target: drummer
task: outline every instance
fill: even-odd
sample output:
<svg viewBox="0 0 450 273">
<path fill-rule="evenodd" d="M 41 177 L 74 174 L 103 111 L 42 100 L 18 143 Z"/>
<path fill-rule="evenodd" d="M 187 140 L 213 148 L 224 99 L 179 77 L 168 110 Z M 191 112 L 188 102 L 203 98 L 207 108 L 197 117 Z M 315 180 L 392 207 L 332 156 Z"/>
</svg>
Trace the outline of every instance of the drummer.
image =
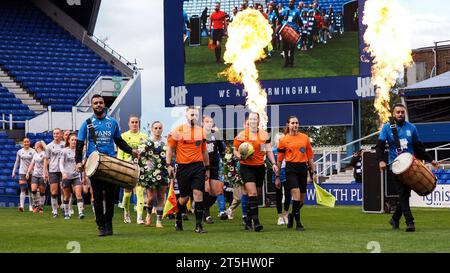
<svg viewBox="0 0 450 273">
<path fill-rule="evenodd" d="M 295 0 L 289 0 L 289 6 L 281 12 L 280 16 L 282 19 L 282 25 L 287 24 L 294 30 L 299 33 L 300 19 L 300 12 L 295 6 Z M 286 40 L 283 40 L 283 48 L 285 63 L 284 68 L 293 67 L 294 63 L 294 57 L 296 44 Z"/>
<path fill-rule="evenodd" d="M 115 144 L 126 153 L 138 156 L 138 152 L 135 148 L 134 150 L 122 139 L 118 123 L 106 113 L 105 102 L 101 95 L 95 93 L 91 100 L 91 105 L 94 113 L 91 117 L 84 121 L 78 133 L 76 149 L 76 165 L 79 172 L 83 171 L 82 157 L 84 142 L 87 141 L 87 157 L 96 150 L 111 157 L 115 157 Z M 112 220 L 114 213 L 114 204 L 115 184 L 107 183 L 90 178 L 94 197 L 94 207 L 99 234 L 99 236 L 104 236 L 113 235 Z M 105 206 L 103 203 L 105 200 Z"/>
<path fill-rule="evenodd" d="M 393 110 L 393 121 L 384 125 L 381 131 L 376 148 L 378 162 L 381 173 L 385 170 L 387 165 L 384 159 L 384 151 L 387 143 L 389 147 L 389 165 L 391 165 L 399 154 L 406 152 L 415 155 L 418 159 L 430 162 L 435 168 L 439 168 L 439 163 L 432 159 L 430 155 L 426 151 L 424 146 L 419 139 L 417 129 L 412 123 L 405 121 L 406 111 L 406 107 L 401 104 L 395 104 Z M 410 207 L 409 200 L 411 192 L 411 188 L 402 183 L 396 175 L 394 180 L 398 189 L 399 197 L 395 212 L 389 222 L 393 229 L 398 229 L 400 219 L 403 213 L 405 218 L 407 227 L 405 232 L 414 232 L 415 228 L 414 219 Z M 398 135 L 398 140 L 400 147 L 397 147 L 396 141 L 393 130 L 396 130 Z"/>
</svg>

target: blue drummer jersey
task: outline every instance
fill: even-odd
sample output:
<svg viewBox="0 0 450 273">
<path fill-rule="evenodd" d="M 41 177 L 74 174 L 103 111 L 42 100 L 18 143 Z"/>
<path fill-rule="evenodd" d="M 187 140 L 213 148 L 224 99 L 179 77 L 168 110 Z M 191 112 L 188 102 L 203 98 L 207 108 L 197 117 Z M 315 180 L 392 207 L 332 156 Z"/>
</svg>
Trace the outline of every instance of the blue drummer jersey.
<svg viewBox="0 0 450 273">
<path fill-rule="evenodd" d="M 283 25 L 286 23 L 288 23 L 292 28 L 298 32 L 298 23 L 300 20 L 300 12 L 298 9 L 294 8 L 290 9 L 291 8 L 287 8 L 282 11 L 281 15 L 283 22 L 282 20 Z"/>
<path fill-rule="evenodd" d="M 93 114 L 90 118 L 94 127 L 94 131 L 97 138 L 97 149 L 96 148 L 93 139 L 90 138 L 89 133 L 87 126 L 86 119 L 82 124 L 77 137 L 78 140 L 83 141 L 88 140 L 86 157 L 89 157 L 91 153 L 97 150 L 102 153 L 112 157 L 116 155 L 114 143 L 114 138 L 121 138 L 118 122 L 111 117 L 107 115 L 102 119 L 96 119 Z"/>
<path fill-rule="evenodd" d="M 389 123 L 385 124 L 382 129 L 379 137 L 379 141 L 387 141 L 389 145 L 389 164 L 391 164 L 400 153 L 406 152 L 414 154 L 413 144 L 420 141 L 416 127 L 412 124 L 406 121 L 405 121 L 403 126 L 397 126 L 398 135 L 401 147 L 401 151 L 397 152 L 396 146 L 393 135 L 392 130 Z"/>
</svg>

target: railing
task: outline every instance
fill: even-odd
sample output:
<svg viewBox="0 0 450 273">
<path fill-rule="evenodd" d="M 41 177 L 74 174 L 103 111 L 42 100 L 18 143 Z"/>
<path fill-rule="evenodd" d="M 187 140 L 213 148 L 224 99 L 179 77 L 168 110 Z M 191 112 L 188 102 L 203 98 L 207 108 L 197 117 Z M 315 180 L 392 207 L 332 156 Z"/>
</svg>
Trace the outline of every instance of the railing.
<svg viewBox="0 0 450 273">
<path fill-rule="evenodd" d="M 449 151 L 450 149 L 450 143 L 448 143 L 434 148 L 426 149 L 426 151 L 434 151 L 434 160 L 437 161 L 438 161 L 438 153 L 440 151 Z M 444 160 L 439 160 L 440 161 L 444 161 L 449 159 L 442 159 Z"/>
<path fill-rule="evenodd" d="M 8 130 L 13 130 L 13 124 L 26 124 L 26 121 L 15 121 L 13 120 L 13 116 L 11 113 L 7 115 L 5 113 L 2 113 L 2 118 L 0 121 L 2 124 L 2 129 L 5 130 L 8 128 Z M 8 116 L 9 119 L 6 119 L 7 117 Z M 9 126 L 7 126 L 8 124 Z"/>
<path fill-rule="evenodd" d="M 316 171 L 318 175 L 326 176 L 329 170 L 330 177 L 333 173 L 333 168 L 335 167 L 337 171 L 337 174 L 339 174 L 341 169 L 342 162 L 346 161 L 352 157 L 350 156 L 346 157 L 343 159 L 341 159 L 341 152 L 347 147 L 361 142 L 366 139 L 368 139 L 380 133 L 380 131 L 378 131 L 359 139 L 337 147 L 331 150 L 326 151 L 325 149 L 323 152 L 323 156 L 316 161 L 315 162 L 316 167 Z M 337 160 L 333 161 L 333 156 L 335 156 Z"/>
<path fill-rule="evenodd" d="M 99 72 L 96 77 L 91 83 L 85 90 L 83 93 L 78 99 L 75 104 L 76 105 L 82 100 L 92 87 L 92 86 L 96 84 L 96 83 L 102 75 L 102 72 Z"/>
<path fill-rule="evenodd" d="M 136 74 L 139 69 L 138 67 L 134 65 L 135 64 L 129 61 L 124 57 L 116 51 L 113 49 L 102 40 L 94 35 L 91 36 L 90 36 L 92 40 L 96 42 L 98 45 L 102 47 L 110 53 L 120 61 L 126 65 L 135 72 Z"/>
</svg>

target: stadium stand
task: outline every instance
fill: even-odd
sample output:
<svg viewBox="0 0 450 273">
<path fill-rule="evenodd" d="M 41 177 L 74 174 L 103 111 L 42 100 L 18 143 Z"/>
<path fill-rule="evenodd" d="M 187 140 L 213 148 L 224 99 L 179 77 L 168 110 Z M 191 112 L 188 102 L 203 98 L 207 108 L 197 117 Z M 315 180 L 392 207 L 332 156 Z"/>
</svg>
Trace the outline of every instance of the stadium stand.
<svg viewBox="0 0 450 273">
<path fill-rule="evenodd" d="M 97 77 L 102 75 L 117 76 L 123 75 L 106 62 L 48 17 L 40 10 L 27 0 L 4 0 L 0 6 L 0 66 L 12 77 L 30 94 L 44 105 L 51 105 L 54 111 L 70 111 L 77 100 Z M 26 110 L 24 107 L 19 110 Z"/>
<path fill-rule="evenodd" d="M 2 0 L 0 6 L 0 120 L 8 120 L 11 113 L 13 122 L 29 120 L 46 110 L 46 106 L 51 106 L 53 111 L 70 111 L 77 101 L 97 78 L 101 76 L 125 76 L 112 66 L 44 13 L 29 0 Z M 11 173 L 15 160 L 16 153 L 22 146 L 16 143 L 17 138 L 7 134 L 8 122 L 2 122 L 0 126 L 0 206 L 16 205 L 18 201 L 18 187 L 17 176 L 13 180 Z M 52 132 L 25 135 L 31 140 L 32 147 L 37 140 L 43 140 L 47 143 L 52 142 Z M 24 130 L 25 124 L 13 123 L 13 129 Z M 27 102 L 37 103 L 39 107 L 34 107 Z"/>
<path fill-rule="evenodd" d="M 450 184 L 450 169 L 440 169 L 436 171 L 434 169 L 433 172 L 436 176 L 438 180 L 437 183 L 440 184 Z"/>
<path fill-rule="evenodd" d="M 14 114 L 13 115 L 15 121 L 24 121 L 31 118 L 35 116 L 35 113 L 29 109 L 27 105 L 23 104 L 21 100 L 17 98 L 10 92 L 4 87 L 0 84 L 0 119 L 8 120 L 10 114 Z M 25 125 L 23 124 L 14 124 L 14 128 L 23 129 Z"/>
<path fill-rule="evenodd" d="M 17 195 L 19 185 L 15 180 L 11 178 L 11 174 L 15 160 L 16 152 L 20 147 L 19 145 L 15 145 L 14 140 L 8 138 L 6 132 L 0 131 L 0 195 Z"/>
</svg>

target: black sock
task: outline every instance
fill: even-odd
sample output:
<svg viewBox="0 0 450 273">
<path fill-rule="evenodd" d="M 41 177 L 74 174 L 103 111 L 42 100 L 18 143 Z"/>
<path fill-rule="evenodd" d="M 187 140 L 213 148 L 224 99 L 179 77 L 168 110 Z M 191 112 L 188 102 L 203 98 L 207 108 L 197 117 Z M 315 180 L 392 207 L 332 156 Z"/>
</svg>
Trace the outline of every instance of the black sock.
<svg viewBox="0 0 450 273">
<path fill-rule="evenodd" d="M 220 61 L 221 57 L 221 47 L 219 47 L 221 46 L 217 47 L 217 60 Z"/>
<path fill-rule="evenodd" d="M 214 205 L 217 199 L 217 196 L 211 195 L 209 195 L 209 199 L 204 199 L 204 201 L 208 200 L 208 208 L 209 208 Z"/>
<path fill-rule="evenodd" d="M 210 216 L 209 207 L 210 209 L 209 202 L 208 204 L 207 199 L 208 201 L 210 196 L 208 192 L 204 192 L 203 194 L 204 206 L 204 216 L 206 217 Z"/>
<path fill-rule="evenodd" d="M 300 223 L 300 203 L 302 202 L 294 200 L 293 202 L 292 211 L 292 215 L 293 215 L 297 225 Z"/>
<path fill-rule="evenodd" d="M 176 219 L 177 221 L 181 221 L 182 219 L 182 214 L 185 213 L 186 206 L 181 204 L 180 203 L 178 199 L 177 204 L 178 211 L 176 215 Z"/>
<path fill-rule="evenodd" d="M 260 223 L 259 224 L 258 206 L 258 200 L 257 196 L 249 196 L 249 204 L 248 204 L 252 220 L 255 225 L 259 225 Z"/>
<path fill-rule="evenodd" d="M 202 224 L 204 208 L 204 202 L 202 201 L 200 202 L 195 202 L 195 210 L 196 222 L 196 226 L 200 225 Z"/>
</svg>

